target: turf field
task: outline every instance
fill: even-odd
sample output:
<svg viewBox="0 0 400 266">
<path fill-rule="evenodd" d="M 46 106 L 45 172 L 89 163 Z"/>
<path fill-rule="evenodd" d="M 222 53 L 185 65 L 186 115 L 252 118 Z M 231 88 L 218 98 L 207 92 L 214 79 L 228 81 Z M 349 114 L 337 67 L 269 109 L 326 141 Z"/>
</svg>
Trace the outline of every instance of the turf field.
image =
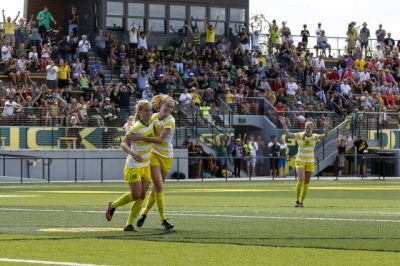
<svg viewBox="0 0 400 266">
<path fill-rule="evenodd" d="M 176 226 L 176 231 L 168 232 L 161 229 L 158 213 L 152 211 L 143 227 L 136 232 L 122 232 L 128 214 L 128 207 L 119 208 L 110 223 L 105 220 L 105 206 L 128 189 L 123 183 L 87 183 L 15 184 L 0 184 L 0 265 L 26 265 L 31 263 L 69 265 L 272 265 L 399 265 L 400 257 L 400 181 L 353 180 L 349 181 L 313 181 L 304 208 L 294 208 L 295 181 L 177 182 L 167 182 L 166 203 L 168 217 Z"/>
</svg>

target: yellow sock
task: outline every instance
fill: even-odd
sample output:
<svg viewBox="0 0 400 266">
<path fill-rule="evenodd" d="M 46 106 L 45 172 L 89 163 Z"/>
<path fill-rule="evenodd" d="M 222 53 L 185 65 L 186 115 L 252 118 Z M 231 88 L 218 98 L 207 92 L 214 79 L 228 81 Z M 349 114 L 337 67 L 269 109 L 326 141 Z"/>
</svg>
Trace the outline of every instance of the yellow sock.
<svg viewBox="0 0 400 266">
<path fill-rule="evenodd" d="M 306 197 L 308 190 L 309 184 L 304 184 L 303 187 L 301 195 L 301 202 L 303 202 Z"/>
<path fill-rule="evenodd" d="M 126 193 L 120 197 L 115 201 L 112 203 L 112 207 L 115 208 L 122 206 L 129 203 L 129 202 L 133 201 L 132 196 L 130 192 L 129 192 L 127 193 Z"/>
<path fill-rule="evenodd" d="M 130 213 L 128 217 L 127 224 L 128 225 L 133 223 L 133 222 L 139 214 L 142 207 L 143 201 L 145 201 L 141 199 L 137 199 L 132 205 Z"/>
<path fill-rule="evenodd" d="M 153 206 L 155 202 L 155 199 L 153 191 L 148 197 L 146 204 L 146 206 L 142 214 L 145 215 L 147 215 L 150 210 Z"/>
<path fill-rule="evenodd" d="M 164 203 L 165 205 L 164 197 L 164 193 L 162 192 L 160 193 L 155 193 L 155 199 L 158 207 L 159 215 L 160 213 L 160 218 L 161 220 L 165 220 L 166 218 L 164 211 Z"/>
<path fill-rule="evenodd" d="M 296 187 L 297 197 L 297 201 L 300 201 L 301 192 L 303 187 L 304 182 L 303 184 L 303 182 L 299 180 L 297 183 Z"/>
</svg>

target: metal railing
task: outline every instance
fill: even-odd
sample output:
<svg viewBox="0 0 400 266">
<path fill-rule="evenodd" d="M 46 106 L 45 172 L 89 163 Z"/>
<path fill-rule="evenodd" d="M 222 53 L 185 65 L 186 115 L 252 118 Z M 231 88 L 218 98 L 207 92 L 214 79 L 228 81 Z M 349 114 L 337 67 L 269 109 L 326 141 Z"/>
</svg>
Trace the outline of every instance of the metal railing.
<svg viewBox="0 0 400 266">
<path fill-rule="evenodd" d="M 348 45 L 347 42 L 347 37 L 333 36 L 326 36 L 328 40 L 328 42 L 331 46 L 332 56 L 337 57 L 346 54 L 347 52 L 346 50 Z M 313 35 L 308 37 L 308 46 L 307 48 L 311 50 L 315 50 L 315 54 L 313 55 L 317 56 L 317 49 L 315 48 L 317 45 L 317 36 Z M 369 48 L 370 50 L 368 51 L 371 55 L 371 48 L 373 48 L 377 44 L 377 40 L 373 38 L 370 38 L 368 42 L 369 44 Z M 301 42 L 303 36 L 299 35 L 291 35 L 294 44 Z M 268 43 L 268 35 L 266 34 L 260 34 L 261 42 L 265 44 Z"/>
<path fill-rule="evenodd" d="M 51 158 L 47 157 L 19 156 L 0 154 L 0 160 L 1 164 L 0 173 L 0 182 L 20 182 L 20 183 L 37 181 L 42 182 L 67 181 L 71 182 L 90 181 L 97 181 L 101 182 L 113 180 L 121 180 L 121 178 L 125 157 L 90 158 L 84 157 L 75 158 L 63 157 Z M 279 160 L 284 160 L 287 165 L 294 165 L 295 157 L 274 157 L 270 156 L 256 157 L 225 157 L 195 156 L 193 157 L 175 157 L 174 159 L 176 166 L 175 172 L 170 174 L 169 179 L 197 179 L 203 181 L 210 178 L 218 178 L 221 180 L 229 181 L 239 177 L 234 171 L 234 159 L 239 160 L 240 166 L 240 177 L 250 180 L 256 180 L 260 177 L 281 180 L 287 176 L 287 167 L 283 168 L 283 173 L 273 165 Z M 399 167 L 400 156 L 390 151 L 381 151 L 376 154 L 344 154 L 336 157 L 344 156 L 345 160 L 340 165 L 336 162 L 332 165 L 330 170 L 326 171 L 323 176 L 337 179 L 349 177 L 353 178 L 358 177 L 362 179 L 369 177 L 385 178 L 390 177 L 399 178 Z M 117 174 L 113 174 L 111 178 L 106 172 L 110 163 L 115 163 L 115 160 L 121 162 L 121 167 L 115 170 Z M 60 176 L 58 163 L 68 164 L 72 164 L 72 170 L 65 173 L 63 178 L 58 177 Z M 218 166 L 221 159 L 228 162 L 227 166 L 213 173 L 213 167 Z M 248 170 L 248 164 L 253 159 L 257 161 L 255 174 Z M 315 166 L 317 179 L 321 178 L 319 166 L 319 159 L 316 157 Z M 8 176 L 10 169 L 9 165 L 10 161 L 15 161 L 12 165 L 14 176 Z M 88 177 L 93 167 L 98 170 L 95 177 Z M 258 163 L 262 163 L 262 173 L 258 172 Z M 366 168 L 366 172 L 364 175 L 362 167 L 365 162 Z M 90 164 L 90 169 L 81 166 L 86 164 Z M 357 173 L 358 165 L 361 165 L 359 174 Z M 296 171 L 294 171 L 294 178 L 297 179 Z M 344 171 L 339 176 L 339 170 Z M 34 173 L 41 173 L 35 177 Z M 181 173 L 189 173 L 187 176 Z M 189 163 L 182 163 L 184 161 Z"/>
</svg>

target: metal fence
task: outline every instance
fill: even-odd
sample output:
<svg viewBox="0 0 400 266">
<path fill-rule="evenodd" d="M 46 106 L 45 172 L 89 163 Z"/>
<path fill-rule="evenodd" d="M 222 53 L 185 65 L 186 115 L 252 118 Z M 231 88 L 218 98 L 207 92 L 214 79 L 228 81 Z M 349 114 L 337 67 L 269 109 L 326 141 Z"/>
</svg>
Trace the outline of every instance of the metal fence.
<svg viewBox="0 0 400 266">
<path fill-rule="evenodd" d="M 22 183 L 36 181 L 44 182 L 67 181 L 71 182 L 94 181 L 102 182 L 112 180 L 121 180 L 122 175 L 123 163 L 116 171 L 121 174 L 118 174 L 112 179 L 105 173 L 110 163 L 115 163 L 115 160 L 124 161 L 126 157 L 104 158 L 46 158 L 27 156 L 20 156 L 0 155 L 2 163 L 0 170 L 0 182 L 9 181 Z M 197 179 L 202 181 L 212 178 L 229 181 L 239 178 L 233 169 L 234 165 L 234 159 L 239 160 L 241 169 L 241 180 L 245 179 L 252 180 L 259 180 L 260 177 L 272 180 L 284 180 L 290 176 L 287 176 L 289 165 L 294 166 L 295 157 L 274 157 L 268 156 L 253 158 L 245 157 L 236 158 L 226 157 L 195 156 L 193 157 L 175 157 L 174 160 L 177 166 L 176 171 L 170 174 L 169 179 L 174 179 L 177 181 L 184 179 Z M 353 178 L 358 177 L 362 179 L 369 177 L 374 177 L 379 179 L 389 177 L 399 178 L 399 162 L 400 158 L 399 153 L 395 153 L 391 151 L 381 151 L 371 154 L 348 154 L 342 155 L 344 162 L 339 162 L 341 156 L 338 155 L 334 164 L 328 169 L 324 171 L 320 171 L 319 166 L 319 161 L 317 158 L 315 164 L 316 173 L 315 178 L 328 177 L 339 179 L 349 177 Z M 72 170 L 62 178 L 56 176 L 57 172 L 57 164 L 69 162 L 72 164 Z M 91 171 L 80 169 L 83 164 L 96 160 L 97 169 L 96 176 L 89 177 L 85 176 Z M 214 174 L 212 168 L 219 165 L 220 160 L 226 160 L 228 166 L 223 168 L 218 173 Z M 256 173 L 248 172 L 247 168 L 253 159 L 257 162 L 255 167 Z M 276 164 L 280 160 L 284 160 L 286 164 L 282 173 L 278 171 Z M 9 175 L 8 161 L 15 161 L 14 166 L 12 170 L 15 175 Z M 259 174 L 258 163 L 262 163 L 262 173 Z M 366 173 L 361 172 L 364 164 L 366 165 Z M 31 168 L 36 167 L 36 175 L 35 177 Z M 289 178 L 298 179 L 295 170 L 294 175 Z M 361 166 L 360 173 L 357 172 L 357 165 Z M 182 168 L 182 165 L 186 165 L 187 169 Z M 187 160 L 188 164 L 182 162 Z M 93 168 L 93 161 L 90 167 Z M 276 172 L 272 171 L 276 168 Z M 184 173 L 188 173 L 187 177 Z"/>
</svg>

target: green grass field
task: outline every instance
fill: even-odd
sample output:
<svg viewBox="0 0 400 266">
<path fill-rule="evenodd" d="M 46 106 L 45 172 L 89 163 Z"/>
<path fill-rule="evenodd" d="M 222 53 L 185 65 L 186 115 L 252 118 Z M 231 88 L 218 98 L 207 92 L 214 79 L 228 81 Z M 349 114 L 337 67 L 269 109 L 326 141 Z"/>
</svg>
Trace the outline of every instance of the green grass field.
<svg viewBox="0 0 400 266">
<path fill-rule="evenodd" d="M 208 182 L 167 182 L 166 187 L 166 206 L 169 219 L 177 226 L 174 232 L 162 231 L 156 208 L 149 216 L 144 226 L 136 232 L 122 232 L 128 214 L 128 206 L 118 209 L 110 223 L 105 220 L 105 205 L 127 191 L 127 187 L 122 183 L 94 183 L 0 184 L 0 265 L 28 264 L 32 263 L 74 265 L 92 264 L 99 265 L 399 265 L 400 257 L 400 181 L 353 180 L 349 181 L 313 181 L 304 208 L 294 208 L 295 181 L 266 181 Z"/>
</svg>

